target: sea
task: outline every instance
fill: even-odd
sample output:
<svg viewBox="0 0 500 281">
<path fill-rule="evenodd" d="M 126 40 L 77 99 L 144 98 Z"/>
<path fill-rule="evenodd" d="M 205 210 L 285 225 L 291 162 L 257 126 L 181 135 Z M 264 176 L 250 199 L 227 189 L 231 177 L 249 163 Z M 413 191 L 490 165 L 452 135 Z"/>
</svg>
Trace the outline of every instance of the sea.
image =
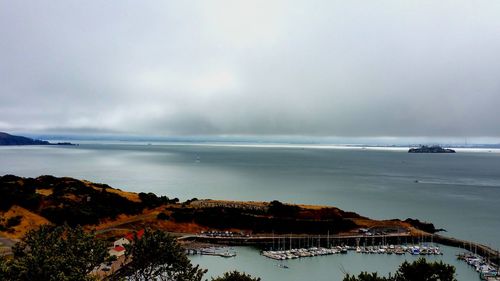
<svg viewBox="0 0 500 281">
<path fill-rule="evenodd" d="M 177 143 L 105 142 L 82 141 L 76 146 L 0 146 L 0 175 L 11 174 L 28 177 L 44 175 L 67 176 L 107 184 L 126 191 L 151 192 L 182 200 L 194 198 L 265 201 L 277 200 L 290 203 L 334 206 L 375 219 L 412 218 L 434 223 L 435 227 L 445 229 L 444 235 L 480 242 L 496 249 L 500 248 L 500 151 L 493 149 L 458 149 L 456 154 L 409 154 L 405 148 L 359 147 L 324 145 L 308 145 L 225 143 Z M 344 272 L 377 271 L 382 274 L 395 271 L 400 262 L 414 257 L 354 254 L 310 258 L 290 261 L 288 270 L 277 266 L 275 262 L 259 255 L 259 250 L 249 247 L 234 248 L 238 255 L 231 259 L 203 256 L 193 256 L 191 261 L 209 270 L 207 276 L 216 276 L 225 271 L 235 269 L 259 276 L 264 280 L 341 280 Z M 458 281 L 479 280 L 478 275 L 464 263 L 456 260 L 455 254 L 464 250 L 442 246 L 446 254 L 438 258 L 457 266 Z"/>
</svg>

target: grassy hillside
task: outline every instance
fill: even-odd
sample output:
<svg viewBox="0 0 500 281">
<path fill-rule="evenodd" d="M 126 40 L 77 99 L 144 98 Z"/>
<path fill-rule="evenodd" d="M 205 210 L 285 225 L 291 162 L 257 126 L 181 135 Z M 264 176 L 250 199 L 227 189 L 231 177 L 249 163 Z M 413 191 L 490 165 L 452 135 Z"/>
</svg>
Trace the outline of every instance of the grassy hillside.
<svg viewBox="0 0 500 281">
<path fill-rule="evenodd" d="M 35 178 L 24 178 L 11 175 L 0 176 L 0 235 L 8 237 L 20 237 L 28 230 L 47 223 L 56 224 L 83 225 L 97 230 L 103 233 L 113 233 L 147 226 L 173 232 L 194 233 L 204 230 L 227 230 L 257 233 L 304 233 L 346 232 L 362 227 L 389 227 L 406 228 L 423 223 L 416 221 L 402 222 L 398 220 L 378 221 L 369 219 L 352 212 L 346 212 L 334 207 L 294 205 L 274 201 L 268 202 L 246 202 L 191 199 L 185 202 L 151 193 L 139 193 L 125 192 L 107 185 L 64 177 L 42 176 Z M 423 224 L 428 230 L 433 228 L 433 224 Z"/>
</svg>

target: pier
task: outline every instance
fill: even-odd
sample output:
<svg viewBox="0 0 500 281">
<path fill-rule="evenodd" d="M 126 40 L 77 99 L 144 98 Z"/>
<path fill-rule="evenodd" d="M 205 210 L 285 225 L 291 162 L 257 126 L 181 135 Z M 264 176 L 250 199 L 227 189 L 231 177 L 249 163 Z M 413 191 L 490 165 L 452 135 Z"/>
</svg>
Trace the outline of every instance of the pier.
<svg viewBox="0 0 500 281">
<path fill-rule="evenodd" d="M 237 254 L 233 251 L 228 250 L 230 249 L 225 248 L 207 247 L 209 248 L 191 249 L 186 249 L 186 254 L 191 255 L 202 255 L 217 256 L 227 258 L 235 257 Z"/>
<path fill-rule="evenodd" d="M 434 242 L 445 245 L 464 249 L 477 254 L 488 259 L 493 263 L 498 265 L 500 262 L 500 252 L 492 248 L 482 244 L 464 240 L 453 238 L 435 234 L 433 237 Z"/>
<path fill-rule="evenodd" d="M 281 248 L 292 249 L 290 248 L 330 247 L 340 245 L 363 246 L 371 246 L 387 244 L 416 244 L 424 242 L 422 237 L 415 237 L 408 233 L 397 233 L 399 234 L 375 235 L 370 236 L 364 235 L 316 235 L 290 234 L 286 235 L 282 234 L 271 235 L 239 236 L 229 237 L 225 236 L 195 235 L 186 235 L 177 239 L 181 241 L 194 241 L 203 243 L 229 245 L 232 246 L 254 246 L 262 248 L 276 248 L 279 244 Z"/>
</svg>

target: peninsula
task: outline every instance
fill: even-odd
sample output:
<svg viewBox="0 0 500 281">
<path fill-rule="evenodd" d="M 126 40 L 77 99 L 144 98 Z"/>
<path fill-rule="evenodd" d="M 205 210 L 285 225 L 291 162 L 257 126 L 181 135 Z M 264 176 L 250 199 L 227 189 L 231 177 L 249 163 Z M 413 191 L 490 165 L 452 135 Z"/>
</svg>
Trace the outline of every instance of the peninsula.
<svg viewBox="0 0 500 281">
<path fill-rule="evenodd" d="M 4 132 L 0 132 L 0 146 L 13 145 L 74 145 L 74 144 L 67 142 L 51 143 L 47 141 L 34 139 L 22 136 L 18 136 L 9 134 Z"/>
<path fill-rule="evenodd" d="M 102 184 L 65 177 L 42 176 L 35 178 L 25 178 L 12 175 L 0 176 L 0 236 L 12 238 L 22 237 L 29 230 L 48 223 L 58 225 L 64 224 L 84 226 L 89 229 L 95 229 L 110 236 L 120 236 L 123 229 L 137 229 L 148 227 L 175 233 L 192 234 L 210 231 L 227 231 L 251 234 L 296 234 L 357 233 L 359 229 L 382 229 L 386 232 L 437 232 L 433 225 L 415 220 L 373 220 L 355 213 L 341 210 L 335 207 L 286 204 L 278 201 L 264 202 L 253 202 L 191 199 L 184 202 L 164 196 L 158 196 L 152 193 L 139 193 L 127 192 Z"/>
</svg>

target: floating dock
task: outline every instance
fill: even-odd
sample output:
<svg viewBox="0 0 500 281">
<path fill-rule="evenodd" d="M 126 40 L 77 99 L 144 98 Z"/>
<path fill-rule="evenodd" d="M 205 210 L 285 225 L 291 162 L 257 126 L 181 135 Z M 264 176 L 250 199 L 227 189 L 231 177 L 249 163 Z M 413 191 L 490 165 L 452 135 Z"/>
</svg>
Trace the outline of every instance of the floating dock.
<svg viewBox="0 0 500 281">
<path fill-rule="evenodd" d="M 339 254 L 345 254 L 351 251 L 362 254 L 374 254 L 403 255 L 407 254 L 414 255 L 442 255 L 440 248 L 436 246 L 423 246 L 413 245 L 409 246 L 403 245 L 384 245 L 380 246 L 367 246 L 369 247 L 359 246 L 355 247 L 351 246 L 338 246 L 329 248 L 317 247 L 282 250 L 276 250 L 262 251 L 261 254 L 266 257 L 271 259 L 278 260 L 296 259 L 299 258 L 319 256 Z"/>
</svg>

